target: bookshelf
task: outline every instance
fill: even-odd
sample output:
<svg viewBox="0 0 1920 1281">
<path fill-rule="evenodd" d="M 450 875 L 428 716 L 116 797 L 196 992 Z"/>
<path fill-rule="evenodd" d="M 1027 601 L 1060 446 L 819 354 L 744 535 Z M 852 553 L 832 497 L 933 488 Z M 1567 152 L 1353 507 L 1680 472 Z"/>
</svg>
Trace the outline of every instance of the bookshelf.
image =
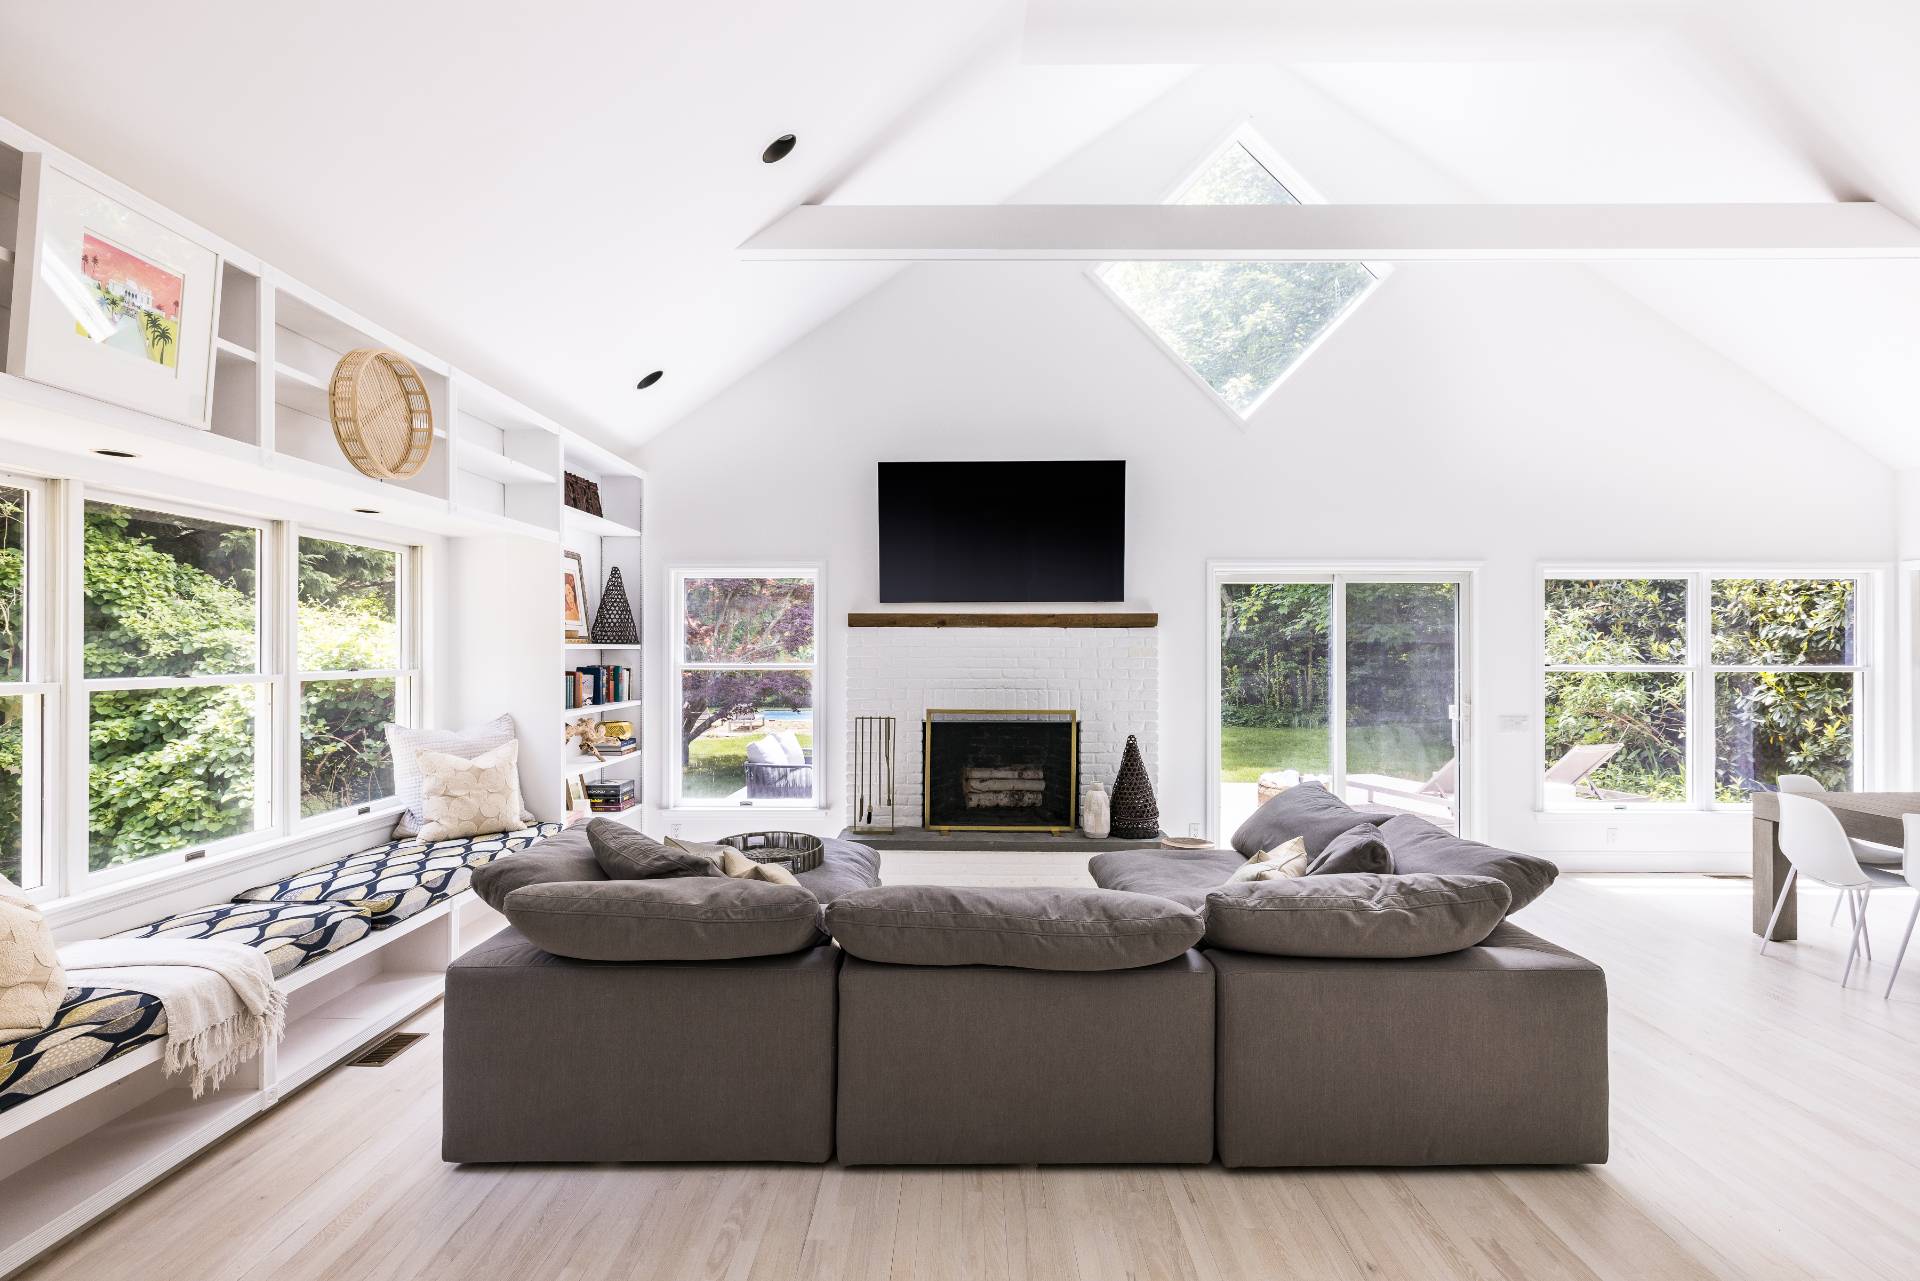
<svg viewBox="0 0 1920 1281">
<path fill-rule="evenodd" d="M 599 516 L 562 505 L 558 525 L 562 551 L 579 553 L 585 568 L 589 622 L 596 617 L 611 570 L 619 568 L 639 634 L 644 636 L 643 565 L 644 473 L 624 459 L 576 437 L 562 441 L 561 470 L 593 480 L 599 488 L 602 510 Z M 632 722 L 636 739 L 645 744 L 646 727 L 643 717 L 643 650 L 640 644 L 603 645 L 567 640 L 562 630 L 562 673 L 601 666 L 629 668 L 624 697 L 568 708 L 563 680 L 554 683 L 564 725 L 583 719 Z M 573 790 L 588 783 L 627 781 L 634 784 L 635 805 L 615 817 L 637 821 L 644 802 L 643 750 L 598 761 L 569 741 L 562 752 L 563 804 L 570 803 Z"/>
</svg>

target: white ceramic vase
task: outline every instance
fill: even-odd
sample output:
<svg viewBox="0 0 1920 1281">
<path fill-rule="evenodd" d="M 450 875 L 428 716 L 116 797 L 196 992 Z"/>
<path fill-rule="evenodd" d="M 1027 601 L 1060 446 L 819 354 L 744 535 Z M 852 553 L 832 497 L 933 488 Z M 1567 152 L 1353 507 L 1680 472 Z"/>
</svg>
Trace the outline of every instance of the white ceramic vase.
<svg viewBox="0 0 1920 1281">
<path fill-rule="evenodd" d="M 1082 830 L 1087 837 L 1098 839 L 1108 837 L 1111 827 L 1110 803 L 1108 795 L 1103 788 L 1096 784 L 1087 790 L 1082 801 Z"/>
</svg>

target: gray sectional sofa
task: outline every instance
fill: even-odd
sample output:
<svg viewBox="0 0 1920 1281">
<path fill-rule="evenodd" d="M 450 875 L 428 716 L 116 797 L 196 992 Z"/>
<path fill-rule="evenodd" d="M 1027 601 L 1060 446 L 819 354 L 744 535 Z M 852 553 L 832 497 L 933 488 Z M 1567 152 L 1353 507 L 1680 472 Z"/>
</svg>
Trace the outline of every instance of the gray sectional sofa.
<svg viewBox="0 0 1920 1281">
<path fill-rule="evenodd" d="M 1089 862 L 1098 890 L 880 887 L 878 856 L 864 846 L 829 841 L 825 861 L 795 887 L 710 879 L 612 880 L 578 827 L 476 874 L 475 889 L 517 923 L 449 969 L 443 1154 L 449 1161 L 840 1161 L 845 1164 L 1208 1163 L 1242 1166 L 1577 1164 L 1607 1159 L 1607 988 L 1600 968 L 1503 920 L 1551 884 L 1552 864 L 1469 842 L 1402 815 L 1356 833 L 1368 818 L 1307 787 L 1270 802 L 1242 833 L 1256 855 L 1299 835 L 1312 854 L 1374 840 L 1403 870 L 1224 884 L 1249 863 L 1241 851 L 1107 853 Z M 794 932 L 795 894 L 818 905 L 817 929 Z M 626 934 L 608 934 L 605 911 L 621 916 Z M 611 958 L 624 945 L 647 959 Z"/>
</svg>

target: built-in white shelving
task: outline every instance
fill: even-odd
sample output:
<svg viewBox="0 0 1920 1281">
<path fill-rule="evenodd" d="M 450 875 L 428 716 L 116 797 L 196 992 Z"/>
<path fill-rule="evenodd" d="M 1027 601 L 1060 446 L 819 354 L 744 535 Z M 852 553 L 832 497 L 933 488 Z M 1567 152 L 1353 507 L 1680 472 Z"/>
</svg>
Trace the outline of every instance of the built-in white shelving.
<svg viewBox="0 0 1920 1281">
<path fill-rule="evenodd" d="M 640 707 L 642 702 L 638 697 L 616 701 L 565 708 L 564 715 L 569 722 L 581 716 L 594 713 L 605 713 Z"/>
</svg>

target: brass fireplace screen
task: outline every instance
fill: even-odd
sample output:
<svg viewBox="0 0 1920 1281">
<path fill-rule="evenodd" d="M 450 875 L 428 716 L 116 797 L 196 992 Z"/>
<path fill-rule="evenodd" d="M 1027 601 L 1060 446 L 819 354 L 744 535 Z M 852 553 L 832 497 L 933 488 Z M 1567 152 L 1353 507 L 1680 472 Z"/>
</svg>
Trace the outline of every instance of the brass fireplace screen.
<svg viewBox="0 0 1920 1281">
<path fill-rule="evenodd" d="M 940 831 L 1071 831 L 1077 824 L 1078 745 L 1076 712 L 1069 710 L 1012 710 L 928 709 L 924 735 L 924 827 Z"/>
</svg>

